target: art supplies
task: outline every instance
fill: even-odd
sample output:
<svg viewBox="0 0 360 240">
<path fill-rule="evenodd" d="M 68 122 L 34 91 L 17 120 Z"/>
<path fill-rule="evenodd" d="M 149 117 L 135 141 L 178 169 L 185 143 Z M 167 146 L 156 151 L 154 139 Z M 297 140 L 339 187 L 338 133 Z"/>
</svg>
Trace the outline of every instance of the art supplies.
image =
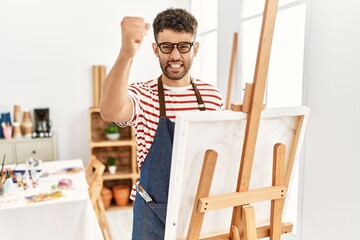
<svg viewBox="0 0 360 240">
<path fill-rule="evenodd" d="M 136 185 L 136 190 L 144 200 L 148 203 L 155 203 L 145 190 L 141 184 L 140 183 Z"/>
</svg>

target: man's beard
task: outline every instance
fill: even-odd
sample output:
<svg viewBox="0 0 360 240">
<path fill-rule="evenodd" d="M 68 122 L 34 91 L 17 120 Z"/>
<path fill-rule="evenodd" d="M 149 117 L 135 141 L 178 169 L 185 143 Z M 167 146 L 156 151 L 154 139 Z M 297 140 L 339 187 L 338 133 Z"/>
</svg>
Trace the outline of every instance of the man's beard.
<svg viewBox="0 0 360 240">
<path fill-rule="evenodd" d="M 182 61 L 177 61 L 180 63 L 182 63 L 182 68 L 184 68 L 181 72 L 175 73 L 173 73 L 167 70 L 167 69 L 169 66 L 169 62 L 175 62 L 173 61 L 161 61 L 159 58 L 160 66 L 161 68 L 163 73 L 168 79 L 173 80 L 181 80 L 189 71 L 191 67 L 192 63 L 192 59 L 191 59 L 186 62 Z"/>
</svg>

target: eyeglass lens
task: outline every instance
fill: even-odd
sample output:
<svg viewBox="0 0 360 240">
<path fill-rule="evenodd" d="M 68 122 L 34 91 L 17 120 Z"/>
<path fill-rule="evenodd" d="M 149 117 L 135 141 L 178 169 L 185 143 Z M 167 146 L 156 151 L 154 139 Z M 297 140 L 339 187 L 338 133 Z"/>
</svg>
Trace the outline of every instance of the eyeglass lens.
<svg viewBox="0 0 360 240">
<path fill-rule="evenodd" d="M 166 42 L 162 43 L 159 43 L 158 46 L 163 53 L 168 54 L 172 52 L 174 48 L 174 46 L 175 44 L 177 48 L 180 53 L 185 53 L 189 52 L 193 44 L 194 43 L 188 42 L 183 42 L 175 43 Z"/>
</svg>

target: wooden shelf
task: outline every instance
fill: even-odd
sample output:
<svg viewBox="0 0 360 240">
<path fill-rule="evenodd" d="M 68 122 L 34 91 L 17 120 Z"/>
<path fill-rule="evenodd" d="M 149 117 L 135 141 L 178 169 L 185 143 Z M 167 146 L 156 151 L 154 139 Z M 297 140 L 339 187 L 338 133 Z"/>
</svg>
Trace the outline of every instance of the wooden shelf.
<svg viewBox="0 0 360 240">
<path fill-rule="evenodd" d="M 107 166 L 107 157 L 115 157 L 117 163 L 118 169 L 115 174 L 110 174 L 109 172 L 105 172 L 103 176 L 104 182 L 104 186 L 111 186 L 115 184 L 124 183 L 130 186 L 130 190 L 133 184 L 137 182 L 140 176 L 139 175 L 136 157 L 136 147 L 134 133 L 130 126 L 120 130 L 120 140 L 107 140 L 105 134 L 105 129 L 112 122 L 105 121 L 101 118 L 99 108 L 89 108 L 90 134 L 90 154 L 95 156 Z M 108 210 L 121 209 L 133 207 L 131 201 L 130 201 L 129 205 L 124 207 L 120 207 L 113 204 L 110 206 Z"/>
<path fill-rule="evenodd" d="M 121 140 L 113 141 L 108 140 L 110 141 L 94 141 L 90 142 L 90 146 L 91 148 L 98 147 L 108 147 L 125 146 L 135 146 L 135 142 L 132 140 Z"/>
<path fill-rule="evenodd" d="M 118 172 L 114 174 L 109 174 L 111 173 L 105 172 L 103 176 L 104 181 L 115 180 L 131 179 L 135 178 L 139 178 L 139 174 L 135 173 L 124 173 Z"/>
<path fill-rule="evenodd" d="M 121 207 L 123 206 L 118 206 L 115 204 L 111 204 L 107 210 L 108 211 L 114 211 L 128 209 L 133 207 L 133 204 L 130 204 L 126 206 Z"/>
</svg>

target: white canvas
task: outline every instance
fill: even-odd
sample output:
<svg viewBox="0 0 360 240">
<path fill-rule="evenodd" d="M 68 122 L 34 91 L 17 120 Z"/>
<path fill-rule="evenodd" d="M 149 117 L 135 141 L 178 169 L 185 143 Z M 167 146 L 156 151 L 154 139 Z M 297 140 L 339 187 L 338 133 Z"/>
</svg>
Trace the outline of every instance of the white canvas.
<svg viewBox="0 0 360 240">
<path fill-rule="evenodd" d="M 187 234 L 205 152 L 208 149 L 213 149 L 218 153 L 218 157 L 210 193 L 212 195 L 234 192 L 236 188 L 242 149 L 245 132 L 247 115 L 241 112 L 227 111 L 211 112 L 183 112 L 178 114 L 176 118 L 174 142 L 171 171 L 168 205 L 165 235 L 165 239 L 184 239 Z M 298 147 L 296 151 L 295 161 L 298 157 L 309 109 L 305 107 L 297 107 L 293 108 L 267 109 L 262 112 L 249 189 L 271 186 L 273 149 L 276 143 L 284 143 L 287 148 L 287 161 L 289 157 L 290 147 L 293 143 L 293 138 L 296 131 L 299 116 L 305 115 Z M 202 234 L 217 233 L 225 233 L 229 232 L 232 215 L 232 208 L 206 212 L 201 232 Z M 257 222 L 260 224 L 269 220 L 270 216 L 270 202 L 254 204 Z"/>
</svg>

